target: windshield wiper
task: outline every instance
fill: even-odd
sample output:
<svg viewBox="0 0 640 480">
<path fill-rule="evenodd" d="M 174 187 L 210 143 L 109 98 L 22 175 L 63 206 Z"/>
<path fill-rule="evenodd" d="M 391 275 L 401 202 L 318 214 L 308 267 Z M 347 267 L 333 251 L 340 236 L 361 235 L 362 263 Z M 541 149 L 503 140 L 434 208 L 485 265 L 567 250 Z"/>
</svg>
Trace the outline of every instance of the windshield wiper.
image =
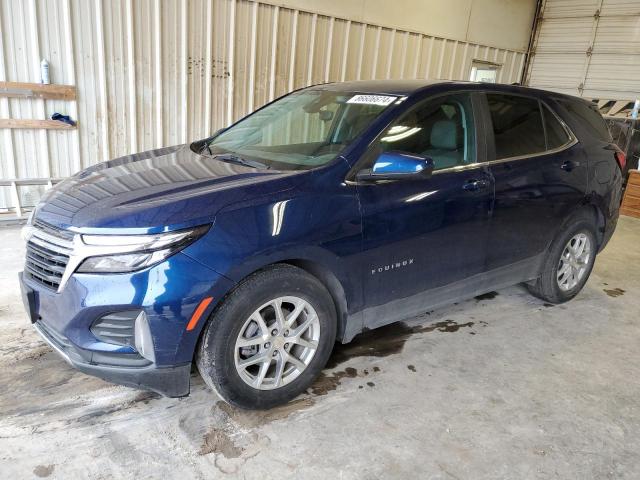
<svg viewBox="0 0 640 480">
<path fill-rule="evenodd" d="M 269 169 L 270 167 L 263 163 L 253 160 L 243 158 L 234 154 L 217 154 L 210 157 L 216 159 L 223 161 L 251 167 L 259 169 Z"/>
</svg>

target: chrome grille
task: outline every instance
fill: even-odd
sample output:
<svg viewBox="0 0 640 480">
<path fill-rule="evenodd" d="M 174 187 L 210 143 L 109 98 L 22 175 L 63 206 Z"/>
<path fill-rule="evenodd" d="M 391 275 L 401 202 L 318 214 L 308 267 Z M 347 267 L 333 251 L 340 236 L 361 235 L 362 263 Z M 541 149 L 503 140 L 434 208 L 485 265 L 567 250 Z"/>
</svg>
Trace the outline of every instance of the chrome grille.
<svg viewBox="0 0 640 480">
<path fill-rule="evenodd" d="M 59 229 L 43 222 L 36 221 L 33 226 L 32 234 L 27 242 L 25 268 L 25 272 L 29 278 L 53 290 L 58 290 L 65 272 L 73 246 L 73 233 Z"/>
<path fill-rule="evenodd" d="M 53 226 L 39 220 L 35 220 L 33 226 L 39 230 L 45 233 L 61 239 L 68 240 L 69 242 L 73 241 L 74 233 L 68 230 L 64 230 Z"/>
</svg>

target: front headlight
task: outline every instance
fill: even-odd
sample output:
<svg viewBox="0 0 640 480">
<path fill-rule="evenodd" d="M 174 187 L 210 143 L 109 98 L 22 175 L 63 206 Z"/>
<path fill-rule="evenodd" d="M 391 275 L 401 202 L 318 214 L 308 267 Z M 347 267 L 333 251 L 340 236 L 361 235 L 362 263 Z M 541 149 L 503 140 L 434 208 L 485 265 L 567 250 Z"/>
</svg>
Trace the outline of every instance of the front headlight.
<svg viewBox="0 0 640 480">
<path fill-rule="evenodd" d="M 80 265 L 76 271 L 82 273 L 124 273 L 139 270 L 159 263 L 175 253 L 181 250 L 206 233 L 210 226 L 206 225 L 192 229 L 149 235 L 82 235 L 83 252 L 87 258 Z"/>
</svg>

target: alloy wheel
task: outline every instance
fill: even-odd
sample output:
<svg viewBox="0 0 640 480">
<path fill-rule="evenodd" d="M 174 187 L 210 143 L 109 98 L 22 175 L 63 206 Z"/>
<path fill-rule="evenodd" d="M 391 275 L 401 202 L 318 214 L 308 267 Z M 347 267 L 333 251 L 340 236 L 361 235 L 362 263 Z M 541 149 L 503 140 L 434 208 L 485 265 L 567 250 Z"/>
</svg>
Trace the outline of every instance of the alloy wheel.
<svg viewBox="0 0 640 480">
<path fill-rule="evenodd" d="M 320 323 L 315 309 L 304 299 L 293 296 L 282 296 L 274 299 L 257 308 L 242 325 L 235 343 L 234 354 L 236 370 L 242 380 L 250 386 L 260 390 L 272 390 L 283 386 L 295 380 L 309 365 L 317 350 L 320 337 Z"/>
<path fill-rule="evenodd" d="M 589 237 L 583 233 L 578 233 L 571 238 L 566 245 L 560 258 L 557 270 L 557 281 L 559 288 L 563 291 L 569 291 L 576 287 L 586 273 L 589 265 L 591 254 L 591 242 Z"/>
</svg>

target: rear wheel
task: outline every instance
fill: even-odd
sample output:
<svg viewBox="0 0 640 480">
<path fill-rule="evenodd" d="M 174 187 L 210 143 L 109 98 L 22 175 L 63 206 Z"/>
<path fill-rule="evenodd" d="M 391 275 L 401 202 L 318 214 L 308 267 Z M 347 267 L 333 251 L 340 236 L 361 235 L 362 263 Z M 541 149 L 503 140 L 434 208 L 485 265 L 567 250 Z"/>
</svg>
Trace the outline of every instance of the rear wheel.
<svg viewBox="0 0 640 480">
<path fill-rule="evenodd" d="M 580 218 L 569 225 L 564 231 L 553 243 L 545 260 L 541 276 L 528 286 L 531 293 L 536 296 L 551 303 L 560 303 L 570 300 L 578 294 L 588 279 L 593 267 L 597 250 L 593 224 L 587 218 Z"/>
<path fill-rule="evenodd" d="M 197 355 L 198 368 L 206 383 L 230 403 L 241 408 L 257 409 L 268 408 L 287 402 L 308 388 L 324 366 L 331 352 L 336 334 L 336 315 L 332 298 L 321 282 L 301 269 L 287 265 L 278 265 L 252 275 L 238 286 L 225 300 L 206 327 Z"/>
</svg>

